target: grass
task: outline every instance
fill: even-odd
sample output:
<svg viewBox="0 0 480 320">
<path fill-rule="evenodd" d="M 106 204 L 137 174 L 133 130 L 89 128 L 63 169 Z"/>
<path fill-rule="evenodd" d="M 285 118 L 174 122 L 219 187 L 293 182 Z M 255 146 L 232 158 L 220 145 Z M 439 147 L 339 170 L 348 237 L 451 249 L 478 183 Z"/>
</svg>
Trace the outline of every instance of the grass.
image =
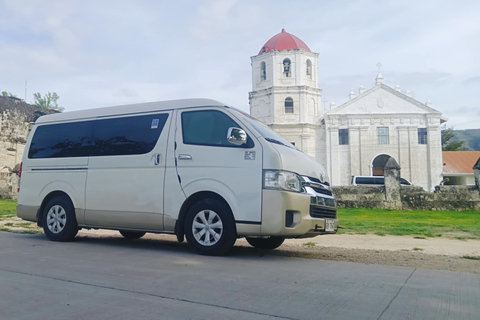
<svg viewBox="0 0 480 320">
<path fill-rule="evenodd" d="M 313 242 L 307 242 L 303 244 L 305 246 L 310 247 L 314 247 L 317 245 Z"/>
<path fill-rule="evenodd" d="M 33 234 L 41 232 L 39 227 L 34 222 L 20 221 L 15 221 L 13 222 L 7 222 L 2 225 L 0 223 L 0 231 L 6 231 L 20 233 L 31 233 Z M 0 199 L 0 222 L 7 220 L 7 221 L 15 217 L 16 217 L 16 208 L 17 202 L 13 200 Z"/>
<path fill-rule="evenodd" d="M 341 234 L 366 234 L 389 235 L 396 235 L 400 236 L 407 235 L 415 236 L 416 239 L 424 239 L 428 237 L 438 237 L 442 236 L 458 239 L 480 239 L 480 211 L 439 211 L 401 210 L 372 209 L 360 208 L 339 208 L 338 213 L 339 224 L 343 227 L 337 231 Z"/>
<path fill-rule="evenodd" d="M 412 249 L 415 251 L 422 251 L 425 249 L 421 248 L 415 247 Z"/>
<path fill-rule="evenodd" d="M 13 200 L 10 200 L 0 199 L 0 220 L 4 220 L 6 218 L 16 217 L 16 208 L 17 202 Z"/>
</svg>

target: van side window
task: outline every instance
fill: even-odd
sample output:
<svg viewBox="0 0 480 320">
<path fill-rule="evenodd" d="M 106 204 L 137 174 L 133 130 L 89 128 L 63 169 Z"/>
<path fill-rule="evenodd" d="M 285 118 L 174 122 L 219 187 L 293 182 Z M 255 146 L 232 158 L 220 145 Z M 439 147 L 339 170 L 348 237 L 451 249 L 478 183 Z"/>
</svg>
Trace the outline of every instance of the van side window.
<svg viewBox="0 0 480 320">
<path fill-rule="evenodd" d="M 169 114 L 155 114 L 151 115 L 134 116 L 110 119 L 105 119 L 68 123 L 56 124 L 39 126 L 35 131 L 28 154 L 28 158 L 54 158 L 96 156 L 123 155 L 145 154 L 149 152 L 154 148 L 166 122 Z"/>
<path fill-rule="evenodd" d="M 50 158 L 73 157 L 81 157 L 89 155 L 89 146 L 92 141 L 93 128 L 94 126 L 93 121 L 84 121 L 82 122 L 77 122 L 38 126 L 35 131 L 28 154 L 28 158 Z"/>
<path fill-rule="evenodd" d="M 238 146 L 232 144 L 227 141 L 227 134 L 230 127 L 242 128 L 237 123 L 228 116 L 222 112 L 214 110 L 203 110 L 201 111 L 188 111 L 182 113 L 182 125 L 183 143 L 185 144 L 214 146 L 225 147 L 250 147 L 251 140 L 249 137 L 246 145 Z"/>
<path fill-rule="evenodd" d="M 146 115 L 131 117 L 127 117 L 108 119 L 103 119 L 95 121 L 94 137 L 95 141 L 95 149 L 92 155 L 95 156 L 121 155 L 127 155 L 144 154 L 150 152 L 155 146 L 168 117 L 168 114 L 156 114 L 154 115 Z"/>
<path fill-rule="evenodd" d="M 373 178 L 365 177 L 359 177 L 357 178 L 356 179 L 356 184 L 374 184 L 374 180 Z"/>
</svg>

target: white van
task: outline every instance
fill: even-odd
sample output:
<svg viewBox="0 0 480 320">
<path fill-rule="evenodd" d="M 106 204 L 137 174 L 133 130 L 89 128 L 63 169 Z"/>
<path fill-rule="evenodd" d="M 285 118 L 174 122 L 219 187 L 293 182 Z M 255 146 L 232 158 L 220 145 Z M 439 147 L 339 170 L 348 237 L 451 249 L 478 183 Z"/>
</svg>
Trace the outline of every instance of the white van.
<svg viewBox="0 0 480 320">
<path fill-rule="evenodd" d="M 372 186 L 383 186 L 384 184 L 384 176 L 352 176 L 352 180 L 351 182 L 353 186 L 359 185 Z M 412 184 L 407 180 L 403 178 L 400 178 L 400 184 L 403 186 L 412 186 Z"/>
<path fill-rule="evenodd" d="M 79 229 L 101 228 L 118 230 L 126 238 L 140 238 L 147 232 L 176 234 L 180 242 L 186 237 L 190 246 L 201 254 L 223 254 L 230 250 L 238 237 L 245 237 L 253 247 L 273 249 L 281 245 L 285 238 L 311 237 L 337 231 L 338 223 L 335 202 L 324 168 L 308 156 L 294 148 L 290 143 L 245 113 L 213 100 L 203 99 L 187 99 L 103 108 L 55 114 L 40 117 L 34 125 L 28 139 L 19 175 L 21 179 L 18 198 L 17 215 L 25 220 L 38 222 L 49 239 L 57 241 L 72 240 Z"/>
</svg>

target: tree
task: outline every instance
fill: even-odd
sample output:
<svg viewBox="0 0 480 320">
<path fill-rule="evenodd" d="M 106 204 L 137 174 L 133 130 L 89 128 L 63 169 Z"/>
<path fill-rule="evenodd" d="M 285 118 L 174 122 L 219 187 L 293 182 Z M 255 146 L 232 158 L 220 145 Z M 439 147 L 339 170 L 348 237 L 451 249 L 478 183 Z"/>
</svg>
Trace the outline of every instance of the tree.
<svg viewBox="0 0 480 320">
<path fill-rule="evenodd" d="M 49 92 L 43 96 L 39 93 L 34 93 L 34 103 L 39 106 L 43 108 L 59 111 L 63 111 L 64 109 L 63 107 L 59 107 L 57 102 L 59 98 L 58 94 L 55 92 L 51 93 Z"/>
<path fill-rule="evenodd" d="M 3 97 L 17 97 L 11 93 L 6 91 L 2 91 L 1 93 Z"/>
<path fill-rule="evenodd" d="M 455 137 L 456 135 L 452 127 L 447 128 L 446 124 L 442 128 L 441 132 L 442 148 L 443 151 L 463 151 L 468 150 L 467 148 L 463 147 L 464 141 L 455 140 L 451 141 L 451 139 Z"/>
</svg>

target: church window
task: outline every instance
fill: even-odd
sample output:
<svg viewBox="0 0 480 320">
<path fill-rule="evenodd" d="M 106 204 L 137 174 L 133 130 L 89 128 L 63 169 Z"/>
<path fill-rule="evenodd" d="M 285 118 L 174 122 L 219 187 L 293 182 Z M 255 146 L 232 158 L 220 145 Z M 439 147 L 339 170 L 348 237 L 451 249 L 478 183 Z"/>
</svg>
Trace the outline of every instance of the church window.
<svg viewBox="0 0 480 320">
<path fill-rule="evenodd" d="M 389 144 L 389 128 L 387 127 L 377 127 L 377 138 L 378 144 Z"/>
<path fill-rule="evenodd" d="M 294 113 L 294 106 L 293 99 L 289 97 L 285 99 L 285 113 Z"/>
<path fill-rule="evenodd" d="M 349 140 L 348 129 L 339 129 L 339 145 L 347 145 L 349 144 Z"/>
<path fill-rule="evenodd" d="M 427 144 L 427 129 L 425 128 L 418 128 L 418 144 Z"/>
<path fill-rule="evenodd" d="M 261 62 L 261 72 L 260 76 L 262 81 L 266 80 L 266 64 L 265 62 Z"/>
<path fill-rule="evenodd" d="M 311 79 L 312 77 L 312 64 L 310 60 L 307 60 L 306 65 L 306 72 L 307 78 Z"/>
<path fill-rule="evenodd" d="M 290 77 L 291 75 L 291 63 L 290 59 L 287 58 L 283 60 L 283 69 L 285 77 Z"/>
</svg>

